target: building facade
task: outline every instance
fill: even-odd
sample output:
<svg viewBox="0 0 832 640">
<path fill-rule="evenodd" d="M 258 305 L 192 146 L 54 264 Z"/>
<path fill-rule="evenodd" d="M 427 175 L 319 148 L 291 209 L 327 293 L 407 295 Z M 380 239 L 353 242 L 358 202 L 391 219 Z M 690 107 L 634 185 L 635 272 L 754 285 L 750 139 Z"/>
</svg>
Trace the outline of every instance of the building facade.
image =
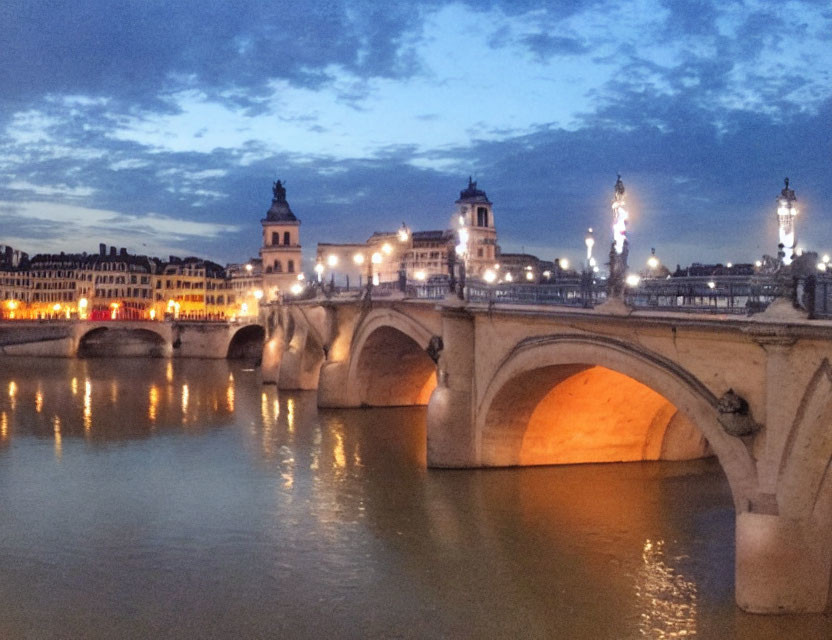
<svg viewBox="0 0 832 640">
<path fill-rule="evenodd" d="M 298 280 L 298 274 L 302 273 L 302 254 L 299 239 L 300 221 L 292 211 L 286 199 L 286 189 L 278 179 L 273 186 L 273 200 L 265 218 L 261 220 L 262 230 L 262 246 L 260 250 L 263 272 L 263 286 L 264 296 L 267 301 L 277 300 L 282 293 L 287 293 Z"/>
<path fill-rule="evenodd" d="M 468 277 L 481 278 L 487 269 L 493 269 L 500 254 L 492 204 L 476 182 L 469 178 L 468 186 L 460 192 L 455 211 L 446 230 L 410 231 L 404 224 L 396 231 L 376 232 L 363 244 L 342 244 L 318 243 L 316 269 L 327 282 L 333 280 L 340 285 L 344 285 L 348 276 L 351 283 L 360 277 L 364 281 L 368 276 L 379 283 L 397 281 L 402 273 L 408 280 L 422 281 L 448 276 L 452 253 L 454 262 L 466 264 Z"/>
</svg>

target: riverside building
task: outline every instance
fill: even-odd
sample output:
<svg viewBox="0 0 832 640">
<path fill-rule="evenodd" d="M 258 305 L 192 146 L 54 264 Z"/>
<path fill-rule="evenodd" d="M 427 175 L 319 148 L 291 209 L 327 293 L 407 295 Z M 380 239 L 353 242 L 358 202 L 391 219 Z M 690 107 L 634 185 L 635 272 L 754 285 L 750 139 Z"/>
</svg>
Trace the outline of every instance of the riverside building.
<svg viewBox="0 0 832 640">
<path fill-rule="evenodd" d="M 486 270 L 493 268 L 500 254 L 492 202 L 470 177 L 467 187 L 461 191 L 447 229 L 419 231 L 411 232 L 404 222 L 397 231 L 374 232 L 365 243 L 345 244 L 318 243 L 315 268 L 324 279 L 344 284 L 348 278 L 350 283 L 369 277 L 376 283 L 397 281 L 402 273 L 408 280 L 425 281 L 438 276 L 447 276 L 449 272 L 449 257 L 454 253 L 454 258 L 465 263 L 468 276 L 481 279 Z"/>
</svg>

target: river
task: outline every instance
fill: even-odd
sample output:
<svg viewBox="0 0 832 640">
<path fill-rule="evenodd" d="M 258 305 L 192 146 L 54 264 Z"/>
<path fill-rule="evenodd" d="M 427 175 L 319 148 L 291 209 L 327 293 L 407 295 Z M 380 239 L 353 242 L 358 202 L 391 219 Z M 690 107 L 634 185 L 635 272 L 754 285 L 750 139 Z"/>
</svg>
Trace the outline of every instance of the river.
<svg viewBox="0 0 832 640">
<path fill-rule="evenodd" d="M 425 469 L 425 408 L 317 410 L 313 392 L 282 392 L 261 384 L 258 370 L 223 361 L 1 359 L 0 364 L 0 638 L 681 638 L 832 638 L 830 615 L 765 617 L 742 613 L 733 602 L 733 510 L 726 480 L 716 462 L 644 463 L 463 471 Z"/>
</svg>

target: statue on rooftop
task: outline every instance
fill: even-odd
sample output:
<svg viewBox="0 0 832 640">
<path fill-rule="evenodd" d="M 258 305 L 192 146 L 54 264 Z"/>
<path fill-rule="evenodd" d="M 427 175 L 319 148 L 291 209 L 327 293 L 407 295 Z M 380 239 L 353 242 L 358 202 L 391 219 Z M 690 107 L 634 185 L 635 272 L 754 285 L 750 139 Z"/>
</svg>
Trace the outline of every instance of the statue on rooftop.
<svg viewBox="0 0 832 640">
<path fill-rule="evenodd" d="M 274 200 L 278 202 L 286 202 L 286 190 L 279 179 L 273 183 L 273 190 Z"/>
</svg>

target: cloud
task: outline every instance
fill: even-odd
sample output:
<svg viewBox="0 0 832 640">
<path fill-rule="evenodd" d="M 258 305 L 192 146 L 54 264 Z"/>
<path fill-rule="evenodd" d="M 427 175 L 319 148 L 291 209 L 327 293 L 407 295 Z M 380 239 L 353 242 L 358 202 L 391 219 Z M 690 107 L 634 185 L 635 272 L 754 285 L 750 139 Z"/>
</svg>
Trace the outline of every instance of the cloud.
<svg viewBox="0 0 832 640">
<path fill-rule="evenodd" d="M 670 260 L 717 259 L 728 249 L 752 256 L 769 246 L 770 202 L 786 173 L 792 177 L 802 207 L 800 222 L 818 244 L 832 247 L 819 213 L 832 198 L 829 177 L 832 52 L 827 43 L 832 14 L 825 2 L 796 2 L 783 7 L 761 1 L 684 3 L 647 0 L 637 5 L 600 0 L 550 3 L 531 0 L 383 2 L 332 0 L 293 3 L 268 0 L 111 3 L 93 0 L 71 6 L 39 0 L 8 0 L 1 4 L 0 199 L 10 213 L 0 219 L 0 240 L 31 251 L 44 247 L 77 250 L 93 239 L 144 252 L 193 253 L 231 262 L 256 254 L 272 179 L 287 178 L 290 202 L 302 221 L 303 242 L 362 240 L 375 230 L 397 227 L 403 217 L 413 229 L 443 227 L 468 174 L 474 174 L 493 200 L 503 247 L 551 247 L 551 256 L 580 250 L 585 226 L 605 227 L 615 171 L 622 171 L 633 203 L 633 259 L 653 246 Z M 50 226 L 44 211 L 61 222 Z"/>
<path fill-rule="evenodd" d="M 0 211 L 14 229 L 15 236 L 10 236 L 8 242 L 31 253 L 67 251 L 65 252 L 94 251 L 96 247 L 85 247 L 78 240 L 84 238 L 89 243 L 103 243 L 127 247 L 132 253 L 160 255 L 171 252 L 190 253 L 193 238 L 219 239 L 225 234 L 238 232 L 236 225 L 199 222 L 165 216 L 151 212 L 141 216 L 46 201 L 30 201 L 24 202 L 0 201 Z"/>
<path fill-rule="evenodd" d="M 555 56 L 584 54 L 590 50 L 586 43 L 577 38 L 558 36 L 554 36 L 543 33 L 524 35 L 520 40 L 539 60 L 548 60 Z"/>
</svg>

